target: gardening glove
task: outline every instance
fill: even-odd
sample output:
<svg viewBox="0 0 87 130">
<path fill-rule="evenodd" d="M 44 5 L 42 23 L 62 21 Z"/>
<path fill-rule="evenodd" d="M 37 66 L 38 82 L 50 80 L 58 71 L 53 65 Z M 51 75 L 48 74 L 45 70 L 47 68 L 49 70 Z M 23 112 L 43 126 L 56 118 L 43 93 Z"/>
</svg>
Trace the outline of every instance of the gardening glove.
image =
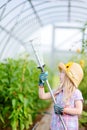
<svg viewBox="0 0 87 130">
<path fill-rule="evenodd" d="M 54 110 L 55 114 L 61 114 L 62 116 L 63 113 L 63 109 L 65 109 L 57 104 L 54 104 Z"/>
<path fill-rule="evenodd" d="M 42 72 L 39 76 L 39 86 L 44 86 L 44 82 L 46 81 L 48 76 L 48 72 Z"/>
</svg>

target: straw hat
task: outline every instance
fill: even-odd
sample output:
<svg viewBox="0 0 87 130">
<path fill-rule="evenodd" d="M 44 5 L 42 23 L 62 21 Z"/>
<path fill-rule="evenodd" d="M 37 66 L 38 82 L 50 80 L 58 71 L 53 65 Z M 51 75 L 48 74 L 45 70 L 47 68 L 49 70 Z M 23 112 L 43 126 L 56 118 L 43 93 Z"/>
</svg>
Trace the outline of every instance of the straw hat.
<svg viewBox="0 0 87 130">
<path fill-rule="evenodd" d="M 58 67 L 60 71 L 63 70 L 74 84 L 77 88 L 80 83 L 83 77 L 83 71 L 81 67 L 78 63 L 72 62 L 70 62 L 66 64 L 60 63 L 59 63 Z"/>
</svg>

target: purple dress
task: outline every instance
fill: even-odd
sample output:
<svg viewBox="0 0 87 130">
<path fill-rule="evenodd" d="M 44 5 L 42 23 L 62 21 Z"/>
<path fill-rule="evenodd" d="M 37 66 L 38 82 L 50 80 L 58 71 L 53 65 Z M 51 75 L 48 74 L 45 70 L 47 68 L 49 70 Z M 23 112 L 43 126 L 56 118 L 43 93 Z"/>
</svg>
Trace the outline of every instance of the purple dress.
<svg viewBox="0 0 87 130">
<path fill-rule="evenodd" d="M 67 128 L 67 130 L 78 130 L 78 115 L 74 115 L 67 114 L 63 115 L 62 116 L 62 117 Z M 50 129 L 53 130 L 64 130 L 63 126 L 60 120 L 58 115 L 53 112 L 51 123 Z M 76 90 L 72 96 L 69 102 L 69 107 L 74 108 L 75 106 L 75 101 L 78 100 L 83 100 L 82 94 L 80 90 L 76 89 Z M 57 103 L 61 105 L 62 106 L 66 105 L 63 103 L 63 91 L 61 91 L 56 97 L 56 99 Z"/>
</svg>

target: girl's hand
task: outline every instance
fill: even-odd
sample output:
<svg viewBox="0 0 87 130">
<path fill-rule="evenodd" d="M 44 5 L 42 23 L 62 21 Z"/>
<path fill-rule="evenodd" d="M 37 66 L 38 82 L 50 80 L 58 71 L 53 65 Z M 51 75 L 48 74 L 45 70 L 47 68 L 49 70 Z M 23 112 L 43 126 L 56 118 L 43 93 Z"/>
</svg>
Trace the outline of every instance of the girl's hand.
<svg viewBox="0 0 87 130">
<path fill-rule="evenodd" d="M 39 86 L 44 86 L 44 82 L 46 81 L 48 76 L 48 72 L 42 72 L 39 76 Z"/>
<path fill-rule="evenodd" d="M 58 105 L 59 104 L 54 104 L 54 110 L 55 114 L 61 114 L 62 116 L 64 108 L 63 107 Z"/>
</svg>

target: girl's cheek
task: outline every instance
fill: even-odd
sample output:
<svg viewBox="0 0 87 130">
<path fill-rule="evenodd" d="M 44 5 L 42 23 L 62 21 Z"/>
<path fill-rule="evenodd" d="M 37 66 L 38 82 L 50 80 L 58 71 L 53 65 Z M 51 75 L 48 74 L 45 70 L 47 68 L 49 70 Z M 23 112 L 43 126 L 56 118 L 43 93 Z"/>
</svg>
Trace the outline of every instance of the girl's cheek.
<svg viewBox="0 0 87 130">
<path fill-rule="evenodd" d="M 63 80 L 65 75 L 63 74 L 61 74 L 60 79 Z"/>
</svg>

